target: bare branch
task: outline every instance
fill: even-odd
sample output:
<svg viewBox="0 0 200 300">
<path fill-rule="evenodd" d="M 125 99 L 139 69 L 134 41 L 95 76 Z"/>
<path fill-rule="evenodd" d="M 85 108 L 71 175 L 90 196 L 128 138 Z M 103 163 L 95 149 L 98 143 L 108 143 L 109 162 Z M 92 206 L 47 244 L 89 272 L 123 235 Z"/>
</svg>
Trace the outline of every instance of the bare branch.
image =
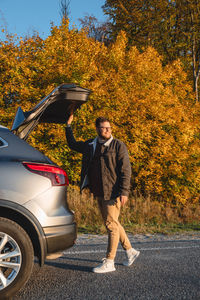
<svg viewBox="0 0 200 300">
<path fill-rule="evenodd" d="M 62 21 L 63 19 L 65 20 L 69 19 L 70 11 L 70 0 L 60 0 L 60 14 Z"/>
</svg>

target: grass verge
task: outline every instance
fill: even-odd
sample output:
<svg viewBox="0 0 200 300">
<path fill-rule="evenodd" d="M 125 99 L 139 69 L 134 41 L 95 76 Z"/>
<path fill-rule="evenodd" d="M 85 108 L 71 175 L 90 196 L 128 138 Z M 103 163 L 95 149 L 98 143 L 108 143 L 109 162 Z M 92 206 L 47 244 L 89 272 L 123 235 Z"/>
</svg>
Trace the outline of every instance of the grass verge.
<svg viewBox="0 0 200 300">
<path fill-rule="evenodd" d="M 153 201 L 149 198 L 131 196 L 126 206 L 121 209 L 120 221 L 127 232 L 135 234 L 152 234 L 157 233 L 168 234 L 198 232 L 200 233 L 200 208 L 198 204 L 190 204 L 175 206 L 157 201 Z M 90 193 L 86 191 L 80 194 L 78 186 L 69 186 L 68 191 L 68 202 L 69 206 L 75 213 L 76 221 L 78 225 L 78 232 L 81 233 L 105 234 L 106 232 L 96 201 Z"/>
</svg>

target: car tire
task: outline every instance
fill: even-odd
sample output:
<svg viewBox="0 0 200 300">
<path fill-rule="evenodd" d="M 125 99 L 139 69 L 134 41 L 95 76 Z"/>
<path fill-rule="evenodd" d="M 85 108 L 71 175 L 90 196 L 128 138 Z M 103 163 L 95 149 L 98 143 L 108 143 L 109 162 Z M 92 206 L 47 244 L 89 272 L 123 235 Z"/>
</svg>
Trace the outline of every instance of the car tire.
<svg viewBox="0 0 200 300">
<path fill-rule="evenodd" d="M 9 219 L 0 217 L 0 299 L 8 299 L 17 293 L 17 292 L 28 280 L 31 274 L 34 262 L 34 253 L 32 244 L 30 239 L 28 235 L 23 228 L 16 223 Z"/>
</svg>

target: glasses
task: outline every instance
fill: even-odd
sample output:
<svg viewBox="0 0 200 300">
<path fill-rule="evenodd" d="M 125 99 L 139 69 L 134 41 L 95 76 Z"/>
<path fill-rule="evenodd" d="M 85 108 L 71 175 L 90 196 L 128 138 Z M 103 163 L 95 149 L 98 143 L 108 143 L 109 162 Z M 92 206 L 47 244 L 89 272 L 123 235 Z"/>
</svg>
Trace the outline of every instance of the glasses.
<svg viewBox="0 0 200 300">
<path fill-rule="evenodd" d="M 110 131 L 112 128 L 113 127 L 97 127 L 100 129 Z"/>
</svg>

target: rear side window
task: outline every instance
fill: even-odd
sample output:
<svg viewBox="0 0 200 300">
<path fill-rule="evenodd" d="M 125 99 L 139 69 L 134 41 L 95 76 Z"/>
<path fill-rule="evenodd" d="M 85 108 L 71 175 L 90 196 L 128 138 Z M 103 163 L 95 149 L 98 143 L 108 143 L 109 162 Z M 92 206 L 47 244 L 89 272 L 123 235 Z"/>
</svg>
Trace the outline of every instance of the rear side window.
<svg viewBox="0 0 200 300">
<path fill-rule="evenodd" d="M 0 148 L 7 147 L 8 145 L 8 144 L 4 139 L 0 137 Z"/>
</svg>

